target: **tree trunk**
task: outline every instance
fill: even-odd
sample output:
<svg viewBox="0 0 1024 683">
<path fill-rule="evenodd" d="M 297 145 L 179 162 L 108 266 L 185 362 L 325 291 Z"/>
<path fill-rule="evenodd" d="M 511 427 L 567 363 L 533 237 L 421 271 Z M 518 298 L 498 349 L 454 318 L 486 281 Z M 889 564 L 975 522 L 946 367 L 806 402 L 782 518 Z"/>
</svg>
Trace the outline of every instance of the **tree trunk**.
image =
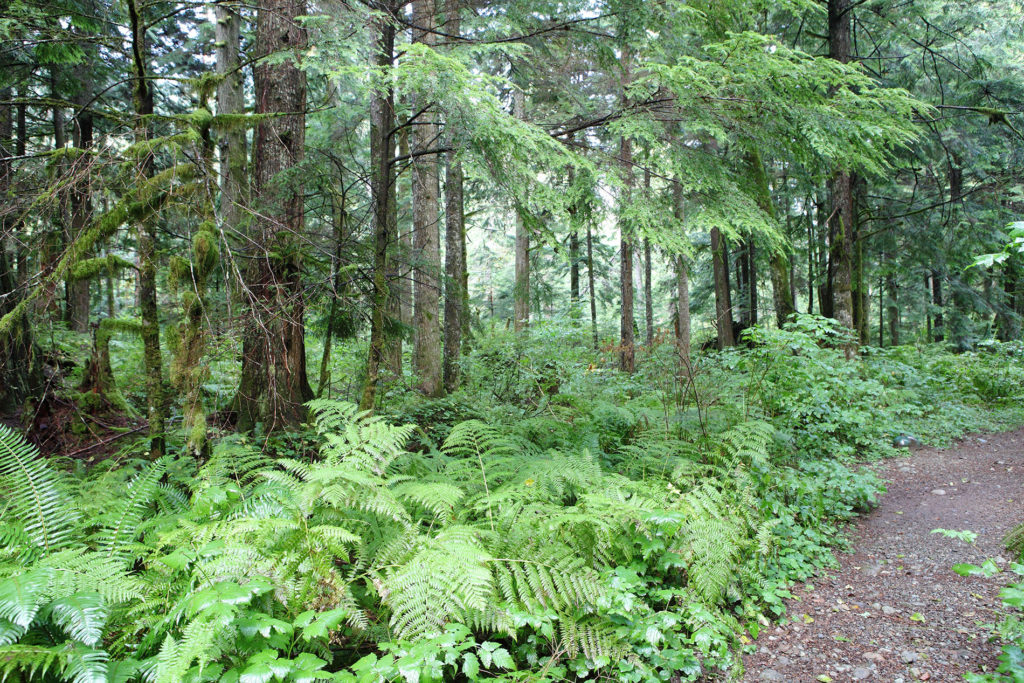
<svg viewBox="0 0 1024 683">
<path fill-rule="evenodd" d="M 945 340 L 944 328 L 943 303 L 942 276 L 939 270 L 932 270 L 931 277 L 932 305 L 934 309 L 932 320 L 932 334 L 934 342 L 941 342 Z"/>
<path fill-rule="evenodd" d="M 374 91 L 370 103 L 370 151 L 371 199 L 374 229 L 370 340 L 366 376 L 359 409 L 372 411 L 375 407 L 381 367 L 385 359 L 386 338 L 385 319 L 390 287 L 387 281 L 389 246 L 393 237 L 390 233 L 392 222 L 389 214 L 393 203 L 390 199 L 393 185 L 393 137 L 390 132 L 394 127 L 394 93 L 389 87 L 386 91 Z M 390 69 L 393 62 L 395 30 L 391 16 L 377 18 L 377 41 L 374 60 L 377 67 L 383 70 Z"/>
<path fill-rule="evenodd" d="M 713 274 L 715 295 L 716 313 L 717 343 L 719 350 L 735 345 L 729 290 L 728 265 L 725 256 L 725 246 L 718 227 L 712 227 L 710 235 L 713 265 Z"/>
<path fill-rule="evenodd" d="M 517 333 L 525 330 L 529 327 L 530 311 L 530 260 L 529 256 L 530 242 L 530 236 L 521 214 L 517 209 L 516 215 L 515 244 L 514 320 L 514 329 Z M 520 120 L 525 119 L 525 94 L 518 87 L 513 93 L 513 115 Z"/>
<path fill-rule="evenodd" d="M 464 297 L 462 292 L 465 255 L 463 251 L 464 217 L 463 194 L 463 169 L 457 150 L 446 154 L 445 211 L 445 282 L 443 379 L 445 392 L 453 392 L 458 388 L 460 380 L 459 369 L 462 340 L 462 324 Z M 445 29 L 448 36 L 458 36 L 460 32 L 459 0 L 447 0 L 445 8 L 446 23 Z M 456 143 L 454 131 L 448 129 L 445 136 L 450 148 Z"/>
<path fill-rule="evenodd" d="M 152 458 L 162 456 L 165 449 L 165 407 L 156 278 L 156 221 L 152 218 L 137 225 L 138 291 L 142 329 L 141 335 L 144 348 L 144 366 L 146 377 L 147 411 Z M 153 114 L 153 92 L 147 76 L 148 49 L 145 40 L 146 23 L 135 0 L 128 0 L 128 6 L 132 37 L 133 101 L 137 117 L 135 131 L 136 142 L 142 142 L 149 137 L 147 118 Z M 138 173 L 143 178 L 152 175 L 154 159 L 148 152 L 138 165 Z"/>
<path fill-rule="evenodd" d="M 253 237 L 261 252 L 256 255 L 249 285 L 253 316 L 258 322 L 256 352 L 243 358 L 242 386 L 248 391 L 240 393 L 239 429 L 248 430 L 261 421 L 267 431 L 297 426 L 307 418 L 304 403 L 314 397 L 307 378 L 304 336 L 304 300 L 302 288 L 302 250 L 304 226 L 304 196 L 301 178 L 284 176 L 304 159 L 306 79 L 298 64 L 298 53 L 280 61 L 259 63 L 254 67 L 255 114 L 278 114 L 260 121 L 254 134 L 253 165 L 253 194 L 261 203 L 256 214 Z M 269 0 L 259 7 L 254 51 L 258 58 L 284 51 L 304 49 L 307 35 L 297 17 L 306 14 L 305 0 Z"/>
<path fill-rule="evenodd" d="M 676 308 L 676 337 L 677 351 L 681 367 L 684 373 L 689 374 L 691 367 L 691 327 L 689 293 L 689 278 L 688 267 L 684 256 L 679 255 L 676 260 L 677 295 Z M 681 183 L 673 182 L 672 189 L 674 218 L 678 221 L 681 231 L 684 218 L 684 202 L 683 187 Z"/>
<path fill-rule="evenodd" d="M 848 170 L 838 168 L 832 179 L 832 200 L 833 208 L 831 221 L 835 237 L 831 252 L 834 270 L 833 287 L 833 317 L 842 325 L 856 335 L 853 294 L 853 245 L 855 237 L 855 221 L 853 199 L 853 180 Z M 828 0 L 829 57 L 845 64 L 851 60 L 851 0 Z M 852 342 L 843 345 L 848 360 L 856 353 L 856 343 Z"/>
<path fill-rule="evenodd" d="M 70 194 L 71 218 L 71 240 L 77 240 L 91 221 L 92 216 L 90 159 L 86 151 L 93 146 L 93 117 L 89 105 L 92 99 L 92 85 L 88 66 L 80 65 L 75 71 L 80 81 L 81 89 L 74 99 L 76 110 L 73 131 L 73 146 L 81 151 L 73 160 L 70 171 L 73 179 Z M 70 328 L 80 333 L 88 330 L 90 307 L 90 279 L 86 278 L 68 280 L 67 317 Z"/>
<path fill-rule="evenodd" d="M 13 413 L 33 391 L 30 369 L 32 352 L 31 327 L 26 314 L 12 324 L 11 334 L 0 335 L 0 413 Z M 17 233 L 18 227 L 12 214 L 4 207 L 0 212 L 0 319 L 14 309 L 20 299 L 18 277 L 14 268 L 15 254 L 8 254 L 4 237 Z M 15 148 L 12 144 L 13 122 L 13 110 L 9 103 L 12 93 L 9 88 L 0 90 L 0 197 L 8 197 L 13 179 L 10 157 L 14 156 Z M 19 121 L 19 143 L 23 131 Z"/>
<path fill-rule="evenodd" d="M 342 246 L 347 238 L 347 207 L 343 181 L 339 181 L 341 189 L 331 195 L 333 236 L 335 249 L 332 259 L 332 288 L 328 322 L 321 359 L 318 383 L 316 394 L 317 398 L 321 398 L 329 387 L 331 378 L 330 367 L 334 329 L 338 323 L 339 311 L 338 301 L 345 295 L 345 279 L 342 268 Z"/>
<path fill-rule="evenodd" d="M 645 322 L 646 327 L 645 338 L 645 344 L 649 347 L 653 346 L 654 336 L 654 324 L 653 309 L 652 286 L 652 253 L 650 241 L 646 238 L 643 245 L 644 271 Z"/>
<path fill-rule="evenodd" d="M 890 344 L 896 346 L 900 344 L 900 334 L 898 292 L 896 274 L 893 268 L 888 268 L 885 278 L 885 286 L 887 302 L 886 306 L 888 315 L 888 323 L 890 338 Z"/>
<path fill-rule="evenodd" d="M 588 224 L 586 230 L 587 265 L 588 283 L 588 289 L 592 334 L 593 349 L 597 351 L 599 347 L 599 338 L 597 320 L 596 293 L 593 254 L 592 227 Z"/>
<path fill-rule="evenodd" d="M 620 217 L 620 294 L 621 298 L 620 321 L 620 370 L 631 374 L 635 369 L 634 304 L 633 257 L 633 245 L 630 225 Z M 632 146 L 629 138 L 624 136 L 620 140 L 619 160 L 625 175 L 620 204 L 620 213 L 624 213 L 630 205 L 632 198 L 633 175 L 632 168 Z"/>
<path fill-rule="evenodd" d="M 439 197 L 439 166 L 437 154 L 417 156 L 413 163 L 413 203 L 414 243 L 416 258 L 414 270 L 415 290 L 414 318 L 415 322 L 414 367 L 420 381 L 420 388 L 425 395 L 435 397 L 443 394 L 441 329 L 439 316 L 440 288 Z M 436 113 L 428 107 L 432 103 L 421 100 L 417 101 L 414 110 L 420 110 L 422 119 L 412 129 L 412 145 L 414 153 L 420 153 L 438 146 L 438 126 L 432 120 Z M 434 0 L 413 0 L 413 41 L 429 46 L 435 45 L 435 11 Z"/>
</svg>

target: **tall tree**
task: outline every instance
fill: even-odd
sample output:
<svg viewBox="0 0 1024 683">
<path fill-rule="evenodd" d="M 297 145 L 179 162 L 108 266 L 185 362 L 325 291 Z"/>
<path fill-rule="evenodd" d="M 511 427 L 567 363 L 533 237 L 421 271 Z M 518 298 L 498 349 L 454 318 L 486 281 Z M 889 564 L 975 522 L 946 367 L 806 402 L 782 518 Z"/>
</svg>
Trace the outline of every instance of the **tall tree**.
<svg viewBox="0 0 1024 683">
<path fill-rule="evenodd" d="M 676 340 L 681 369 L 686 373 L 690 373 L 691 359 L 691 319 L 689 295 L 689 272 L 686 258 L 680 254 L 676 258 Z M 684 193 L 682 184 L 677 181 L 672 181 L 672 193 L 673 215 L 681 229 L 684 221 Z"/>
<path fill-rule="evenodd" d="M 635 364 L 633 249 L 632 227 L 626 218 L 631 207 L 633 188 L 633 165 L 632 140 L 624 133 L 619 140 L 619 162 L 623 176 L 623 183 L 619 203 L 620 259 L 620 338 L 619 342 L 620 370 L 629 373 L 635 372 Z M 629 47 L 625 45 L 622 50 L 622 74 L 621 78 L 622 100 L 626 104 L 626 91 L 631 81 L 631 55 Z"/>
<path fill-rule="evenodd" d="M 413 202 L 414 244 L 416 255 L 414 272 L 415 292 L 414 318 L 415 322 L 414 365 L 423 393 L 429 396 L 437 396 L 443 394 L 441 334 L 439 314 L 440 306 L 439 171 L 438 154 L 428 152 L 439 147 L 439 128 L 433 119 L 437 114 L 428 101 L 421 97 L 414 105 L 416 119 L 412 134 L 412 149 L 417 156 L 413 162 Z M 433 0 L 413 0 L 413 41 L 429 46 L 436 45 L 436 9 Z"/>
<path fill-rule="evenodd" d="M 378 386 L 387 348 L 387 330 L 385 325 L 392 285 L 388 282 L 390 245 L 394 237 L 391 230 L 395 223 L 390 216 L 394 205 L 394 137 L 392 133 L 395 124 L 394 91 L 389 79 L 384 76 L 375 86 L 371 94 L 370 109 L 370 170 L 373 231 L 373 251 L 370 323 L 370 339 L 366 375 L 360 402 L 361 410 L 372 410 L 376 404 Z M 375 34 L 374 66 L 384 73 L 393 65 L 395 37 L 395 7 L 389 4 L 383 13 L 375 17 L 372 28 Z"/>
<path fill-rule="evenodd" d="M 258 10 L 255 43 L 256 64 L 254 71 L 255 113 L 272 115 L 259 120 L 254 136 L 253 161 L 253 193 L 259 200 L 254 221 L 253 240 L 257 249 L 247 283 L 250 313 L 256 324 L 248 326 L 247 333 L 256 336 L 243 360 L 238 427 L 249 430 L 259 421 L 269 430 L 295 426 L 306 420 L 305 402 L 313 397 L 306 373 L 302 248 L 304 234 L 304 196 L 301 175 L 294 172 L 303 160 L 305 141 L 306 78 L 298 63 L 300 51 L 306 46 L 306 32 L 297 18 L 306 14 L 305 0 L 265 0 Z"/>
<path fill-rule="evenodd" d="M 155 219 L 151 217 L 137 224 L 138 294 L 142 322 L 141 335 L 144 347 L 144 365 L 146 376 L 147 414 L 149 425 L 151 456 L 158 457 L 163 455 L 165 447 L 165 422 L 166 410 L 160 338 L 160 321 L 157 297 L 157 262 L 156 249 L 157 233 Z M 149 55 L 146 40 L 147 19 L 141 15 L 142 6 L 134 0 L 127 0 L 130 21 L 133 76 L 133 99 L 136 116 L 135 139 L 140 145 L 150 138 L 149 121 L 154 112 L 154 95 L 148 72 Z M 154 158 L 151 152 L 144 151 L 136 170 L 140 180 L 153 175 Z"/>
<path fill-rule="evenodd" d="M 855 331 L 853 296 L 853 248 L 855 225 L 853 194 L 853 179 L 849 170 L 845 168 L 837 168 L 831 180 L 832 210 L 830 217 L 830 235 L 834 238 L 831 246 L 833 315 L 840 324 L 850 330 Z M 853 7 L 851 0 L 828 0 L 827 14 L 830 57 L 844 64 L 851 60 L 851 14 Z M 845 345 L 846 356 L 851 359 L 857 347 L 850 342 Z"/>
<path fill-rule="evenodd" d="M 446 154 L 445 211 L 445 280 L 443 377 L 445 391 L 454 392 L 459 386 L 459 363 L 462 347 L 464 292 L 465 248 L 464 239 L 465 227 L 463 197 L 463 171 L 454 132 L 449 129 L 446 133 L 447 146 L 453 149 Z M 460 0 L 445 0 L 445 31 L 447 35 L 458 37 L 460 33 Z"/>
<path fill-rule="evenodd" d="M 710 229 L 710 246 L 712 255 L 717 337 L 717 346 L 719 350 L 735 345 L 728 273 L 727 248 L 719 227 L 715 226 Z"/>
<path fill-rule="evenodd" d="M 514 262 L 515 266 L 514 299 L 514 328 L 516 332 L 521 332 L 527 329 L 530 319 L 530 239 L 529 231 L 523 216 L 523 209 L 517 207 L 515 229 Z M 525 104 L 525 94 L 522 89 L 516 88 L 513 92 L 513 116 L 523 121 L 526 117 Z"/>
</svg>

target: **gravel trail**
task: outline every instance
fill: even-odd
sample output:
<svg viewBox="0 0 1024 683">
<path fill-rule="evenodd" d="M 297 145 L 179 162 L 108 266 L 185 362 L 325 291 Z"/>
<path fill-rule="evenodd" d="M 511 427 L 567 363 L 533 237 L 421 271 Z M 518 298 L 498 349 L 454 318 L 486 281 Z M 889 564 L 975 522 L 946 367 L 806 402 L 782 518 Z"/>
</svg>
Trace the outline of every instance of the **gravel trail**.
<svg viewBox="0 0 1024 683">
<path fill-rule="evenodd" d="M 764 629 L 755 643 L 756 652 L 745 657 L 745 681 L 883 681 L 891 683 L 918 681 L 959 681 L 966 672 L 994 669 L 999 646 L 988 642 L 989 631 L 983 625 L 997 620 L 998 593 L 1009 577 L 960 577 L 949 568 L 960 561 L 980 564 L 984 556 L 1004 563 L 1011 559 L 1001 544 L 1004 534 L 1024 519 L 1024 429 L 991 436 L 972 436 L 947 449 L 919 449 L 910 456 L 881 463 L 878 470 L 889 486 L 877 509 L 860 520 L 852 537 L 854 553 L 839 555 L 840 567 L 793 591 L 796 599 L 788 601 L 789 624 Z M 937 528 L 978 532 L 976 550 L 964 543 L 931 532 Z"/>
</svg>

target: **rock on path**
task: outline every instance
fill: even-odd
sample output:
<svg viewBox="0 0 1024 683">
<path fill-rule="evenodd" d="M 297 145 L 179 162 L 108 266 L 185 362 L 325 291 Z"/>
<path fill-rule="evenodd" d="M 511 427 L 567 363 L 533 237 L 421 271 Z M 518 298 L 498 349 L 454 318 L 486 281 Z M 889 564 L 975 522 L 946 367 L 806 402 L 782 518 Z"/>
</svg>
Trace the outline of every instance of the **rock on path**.
<svg viewBox="0 0 1024 683">
<path fill-rule="evenodd" d="M 984 556 L 1010 560 L 1001 542 L 1006 532 L 1024 520 L 1024 429 L 992 436 L 968 437 L 950 449 L 924 449 L 878 466 L 889 487 L 878 508 L 861 519 L 853 536 L 855 553 L 838 556 L 841 567 L 793 591 L 796 598 L 787 602 L 789 624 L 764 629 L 755 643 L 756 652 L 745 657 L 745 681 L 879 681 L 901 683 L 916 681 L 960 681 L 965 672 L 991 670 L 997 665 L 998 645 L 987 642 L 990 633 L 982 626 L 999 618 L 991 611 L 999 606 L 998 591 L 1010 578 L 959 577 L 950 566 L 961 562 L 980 563 Z M 932 532 L 936 527 L 978 532 L 977 552 L 964 543 Z"/>
</svg>

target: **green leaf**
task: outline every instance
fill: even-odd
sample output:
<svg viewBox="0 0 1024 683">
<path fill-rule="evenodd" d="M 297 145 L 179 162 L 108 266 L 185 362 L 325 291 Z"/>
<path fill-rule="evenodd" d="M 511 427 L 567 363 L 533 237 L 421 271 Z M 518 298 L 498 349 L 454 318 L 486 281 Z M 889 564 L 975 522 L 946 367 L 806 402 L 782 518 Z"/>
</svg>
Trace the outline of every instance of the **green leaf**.
<svg viewBox="0 0 1024 683">
<path fill-rule="evenodd" d="M 462 672 L 471 680 L 475 680 L 479 673 L 480 669 L 480 663 L 477 657 L 472 653 L 465 653 L 463 656 Z"/>
</svg>

